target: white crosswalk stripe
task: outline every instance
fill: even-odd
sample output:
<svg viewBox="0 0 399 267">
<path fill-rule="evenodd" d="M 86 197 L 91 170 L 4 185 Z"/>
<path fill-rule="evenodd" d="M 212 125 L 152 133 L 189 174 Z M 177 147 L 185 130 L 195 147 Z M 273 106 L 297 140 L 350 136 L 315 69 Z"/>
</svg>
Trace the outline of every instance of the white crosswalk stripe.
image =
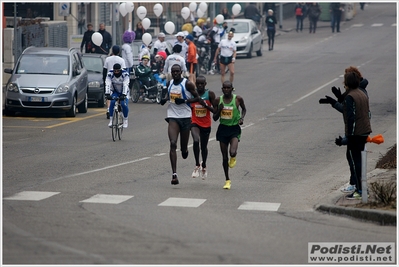
<svg viewBox="0 0 399 267">
<path fill-rule="evenodd" d="M 270 211 L 278 211 L 279 208 L 281 203 L 277 203 L 259 202 L 245 202 L 237 208 L 240 210 L 251 210 Z"/>
<path fill-rule="evenodd" d="M 383 23 L 375 23 L 370 26 L 372 27 L 379 27 L 383 26 Z"/>
<path fill-rule="evenodd" d="M 170 197 L 172 198 L 169 198 L 165 201 L 159 204 L 158 206 L 165 206 L 184 207 L 198 207 L 203 204 L 206 200 L 207 199 L 201 199 L 183 198 L 176 198 Z"/>
<path fill-rule="evenodd" d="M 80 202 L 87 203 L 93 203 L 112 204 L 119 204 L 133 197 L 134 196 L 128 195 L 111 195 L 101 194 L 97 194 L 85 200 L 80 201 Z"/>
<path fill-rule="evenodd" d="M 24 192 L 17 193 L 9 197 L 2 198 L 5 200 L 18 200 L 35 201 L 39 201 L 50 197 L 60 193 L 61 192 L 54 192 L 36 191 L 22 191 Z"/>
</svg>

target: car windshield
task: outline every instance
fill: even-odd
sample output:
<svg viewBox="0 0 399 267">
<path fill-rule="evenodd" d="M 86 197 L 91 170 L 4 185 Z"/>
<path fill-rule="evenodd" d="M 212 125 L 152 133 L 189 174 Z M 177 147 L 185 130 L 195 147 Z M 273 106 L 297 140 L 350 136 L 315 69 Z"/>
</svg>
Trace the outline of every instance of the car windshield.
<svg viewBox="0 0 399 267">
<path fill-rule="evenodd" d="M 228 24 L 228 28 L 233 28 L 235 29 L 235 33 L 248 33 L 249 31 L 249 23 L 245 22 L 229 22 Z"/>
<path fill-rule="evenodd" d="M 67 56 L 59 55 L 26 55 L 28 54 L 22 56 L 20 61 L 17 67 L 16 73 L 21 74 L 40 74 L 61 75 L 69 75 L 69 61 Z"/>
<path fill-rule="evenodd" d="M 101 58 L 99 57 L 88 57 L 83 56 L 83 61 L 86 68 L 89 72 L 102 73 L 103 69 L 103 62 Z"/>
</svg>

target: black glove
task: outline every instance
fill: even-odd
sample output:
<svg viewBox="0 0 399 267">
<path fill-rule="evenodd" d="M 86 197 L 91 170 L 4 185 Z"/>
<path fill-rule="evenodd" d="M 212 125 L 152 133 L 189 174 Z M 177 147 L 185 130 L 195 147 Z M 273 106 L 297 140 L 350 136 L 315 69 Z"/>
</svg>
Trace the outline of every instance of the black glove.
<svg viewBox="0 0 399 267">
<path fill-rule="evenodd" d="M 323 98 L 319 99 L 319 103 L 322 104 L 331 104 L 333 106 L 337 101 L 334 99 L 328 96 L 324 96 L 327 98 Z"/>
<path fill-rule="evenodd" d="M 335 140 L 335 144 L 338 146 L 342 146 L 343 144 L 342 143 L 343 139 L 340 135 L 338 139 L 337 137 Z"/>
<path fill-rule="evenodd" d="M 161 99 L 160 102 L 160 103 L 162 106 L 168 101 L 165 99 Z"/>
<path fill-rule="evenodd" d="M 109 94 L 107 94 L 105 95 L 107 100 L 112 100 L 112 96 Z"/>
<path fill-rule="evenodd" d="M 337 89 L 334 85 L 331 90 L 332 90 L 332 92 L 337 98 L 339 102 L 342 102 L 343 101 L 343 97 L 341 91 L 339 87 Z"/>
<path fill-rule="evenodd" d="M 175 103 L 178 105 L 185 103 L 186 100 L 181 98 L 175 98 Z"/>
<path fill-rule="evenodd" d="M 126 95 L 124 94 L 123 94 L 118 98 L 122 101 L 126 99 Z"/>
</svg>

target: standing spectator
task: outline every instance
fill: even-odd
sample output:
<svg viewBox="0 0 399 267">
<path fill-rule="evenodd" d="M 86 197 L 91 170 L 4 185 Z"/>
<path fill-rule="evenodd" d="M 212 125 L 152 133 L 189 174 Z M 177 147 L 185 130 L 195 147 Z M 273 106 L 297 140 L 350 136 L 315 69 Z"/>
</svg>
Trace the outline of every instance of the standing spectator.
<svg viewBox="0 0 399 267">
<path fill-rule="evenodd" d="M 222 27 L 217 24 L 216 17 L 213 21 L 214 26 L 211 30 L 210 34 L 209 35 L 211 46 L 211 53 L 210 58 L 208 64 L 208 74 L 214 75 L 214 73 L 212 70 L 212 64 L 214 61 L 215 55 L 221 39 L 221 37 L 224 33 L 224 31 Z M 219 67 L 216 63 L 216 67 L 219 71 Z"/>
<path fill-rule="evenodd" d="M 238 146 L 241 136 L 241 129 L 240 125 L 242 125 L 246 112 L 246 107 L 244 103 L 244 99 L 240 96 L 232 93 L 233 89 L 230 81 L 225 81 L 222 86 L 223 95 L 216 98 L 213 104 L 213 108 L 214 112 L 213 117 L 214 121 L 221 120 L 216 133 L 216 140 L 219 141 L 221 153 L 222 153 L 222 163 L 225 176 L 225 182 L 224 189 L 231 189 L 231 182 L 228 171 L 228 167 L 233 168 L 236 164 L 236 159 Z M 239 108 L 241 108 L 241 113 L 239 109 Z M 230 160 L 228 159 L 230 154 Z"/>
<path fill-rule="evenodd" d="M 149 61 L 147 62 L 147 66 L 150 67 L 151 67 L 151 52 L 150 54 L 151 48 L 153 44 L 151 41 L 150 44 L 146 45 L 147 44 L 142 43 L 141 50 L 139 54 L 139 58 L 140 62 L 141 62 L 144 55 L 147 55 L 149 57 Z"/>
<path fill-rule="evenodd" d="M 360 6 L 361 10 L 364 10 L 365 2 L 360 2 Z"/>
<path fill-rule="evenodd" d="M 184 39 L 185 38 L 185 34 L 183 32 L 179 32 L 175 35 L 177 40 L 175 41 L 174 45 L 181 45 L 182 47 L 180 54 L 185 60 L 186 62 L 187 58 L 187 54 L 188 46 Z"/>
<path fill-rule="evenodd" d="M 355 72 L 349 72 L 344 74 L 344 82 L 346 90 L 346 95 L 343 102 L 343 115 L 345 126 L 345 134 L 348 140 L 347 145 L 347 150 L 346 154 L 349 165 L 354 171 L 356 178 L 356 191 L 345 198 L 349 199 L 361 199 L 362 195 L 362 185 L 361 181 L 362 173 L 362 166 L 361 153 L 364 149 L 368 135 L 372 132 L 371 128 L 370 119 L 369 100 L 365 93 L 359 89 L 360 79 L 359 75 Z"/>
<path fill-rule="evenodd" d="M 250 19 L 256 22 L 257 26 L 258 24 L 259 26 L 260 20 L 262 16 L 259 11 L 257 7 L 256 8 L 256 3 L 252 2 L 245 8 L 244 12 L 244 16 L 246 19 Z"/>
<path fill-rule="evenodd" d="M 317 22 L 321 13 L 321 9 L 318 3 L 314 2 L 310 4 L 308 9 L 309 23 L 309 33 L 315 33 L 317 25 Z"/>
<path fill-rule="evenodd" d="M 208 153 L 208 149 L 207 147 L 211 130 L 212 119 L 211 116 L 211 111 L 213 114 L 213 109 L 212 105 L 215 99 L 215 94 L 212 90 L 206 89 L 206 78 L 203 76 L 198 76 L 196 80 L 196 86 L 199 96 L 205 103 L 205 105 L 201 105 L 200 103 L 192 103 L 191 106 L 192 110 L 191 125 L 191 133 L 193 140 L 193 149 L 195 161 L 196 165 L 192 174 L 192 178 L 197 178 L 201 174 L 203 181 L 207 176 L 206 164 Z M 201 150 L 202 161 L 200 162 L 199 156 Z"/>
<path fill-rule="evenodd" d="M 158 40 L 155 41 L 154 46 L 154 53 L 153 51 L 154 56 L 157 55 L 158 52 L 162 51 L 166 52 L 167 55 L 171 55 L 170 54 L 167 48 L 167 44 L 165 40 L 165 33 L 161 32 L 158 35 Z"/>
<path fill-rule="evenodd" d="M 130 74 L 130 73 L 132 70 L 134 64 L 133 59 L 133 54 L 131 44 L 134 41 L 135 37 L 135 33 L 132 31 L 125 31 L 125 32 L 123 35 L 123 40 L 124 44 L 122 46 L 122 50 L 121 54 L 123 59 L 124 59 L 127 72 Z"/>
<path fill-rule="evenodd" d="M 188 46 L 187 61 L 187 69 L 189 73 L 189 79 L 194 85 L 196 82 L 196 70 L 198 61 L 197 60 L 197 50 L 196 46 L 193 41 L 194 41 L 194 37 L 190 34 L 186 36 L 186 41 Z"/>
<path fill-rule="evenodd" d="M 167 79 L 167 81 L 170 81 L 172 79 L 171 72 L 172 66 L 177 65 L 175 64 L 179 65 L 183 73 L 188 71 L 186 66 L 185 59 L 180 55 L 182 47 L 181 45 L 176 44 L 175 46 L 174 44 L 173 51 L 174 53 L 166 58 L 163 71 Z"/>
<path fill-rule="evenodd" d="M 342 12 L 344 10 L 342 5 L 343 4 L 334 2 L 330 4 L 331 26 L 333 34 L 336 28 L 336 32 L 340 32 L 340 24 Z"/>
<path fill-rule="evenodd" d="M 180 134 L 180 147 L 182 158 L 185 159 L 188 157 L 188 145 L 190 133 L 191 119 L 191 103 L 198 102 L 202 105 L 206 105 L 200 97 L 195 89 L 195 84 L 182 77 L 182 68 L 178 65 L 173 65 L 171 71 L 172 75 L 172 79 L 168 84 L 168 91 L 164 98 L 159 102 L 163 106 L 169 99 L 169 104 L 167 110 L 167 118 L 165 119 L 168 123 L 168 134 L 170 146 L 169 154 L 172 171 L 172 177 L 171 184 L 175 185 L 179 184 L 178 176 L 176 172 L 177 168 L 177 143 Z"/>
<path fill-rule="evenodd" d="M 276 13 L 276 8 L 275 3 L 265 2 L 263 6 L 263 11 L 262 13 L 266 15 L 267 15 L 267 11 L 270 9 L 272 9 L 274 13 L 275 11 Z"/>
<path fill-rule="evenodd" d="M 297 33 L 300 29 L 301 33 L 303 29 L 303 21 L 305 16 L 306 18 L 306 12 L 307 12 L 305 3 L 298 3 L 295 7 L 295 12 L 297 24 L 296 25 L 296 31 Z"/>
<path fill-rule="evenodd" d="M 224 20 L 228 19 L 232 18 L 231 17 L 228 11 L 227 7 L 225 7 L 224 9 L 223 7 L 222 14 L 224 18 Z"/>
<path fill-rule="evenodd" d="M 108 55 L 110 50 L 112 46 L 112 37 L 110 33 L 105 29 L 105 25 L 104 23 L 100 23 L 98 32 L 102 35 L 103 39 L 101 46 L 98 46 L 94 45 L 95 47 L 95 53 Z"/>
<path fill-rule="evenodd" d="M 94 32 L 93 30 L 93 26 L 91 23 L 87 24 L 87 31 L 84 33 L 80 48 L 81 53 L 83 49 L 83 45 L 85 48 L 85 53 L 93 53 L 95 52 L 95 48 L 91 39 Z"/>
<path fill-rule="evenodd" d="M 204 28 L 204 20 L 202 19 L 198 19 L 197 22 L 196 26 L 194 26 L 192 34 L 193 34 L 194 40 L 198 40 L 199 36 L 201 36 L 203 32 Z"/>
<path fill-rule="evenodd" d="M 275 38 L 277 20 L 273 13 L 274 13 L 273 10 L 269 9 L 268 12 L 268 14 L 266 18 L 266 22 L 268 39 L 269 51 L 273 50 L 274 46 L 274 36 Z"/>
<path fill-rule="evenodd" d="M 142 40 L 142 37 L 145 32 L 145 29 L 143 27 L 141 22 L 138 22 L 136 25 L 136 30 L 135 32 L 137 41 L 138 40 Z"/>
</svg>

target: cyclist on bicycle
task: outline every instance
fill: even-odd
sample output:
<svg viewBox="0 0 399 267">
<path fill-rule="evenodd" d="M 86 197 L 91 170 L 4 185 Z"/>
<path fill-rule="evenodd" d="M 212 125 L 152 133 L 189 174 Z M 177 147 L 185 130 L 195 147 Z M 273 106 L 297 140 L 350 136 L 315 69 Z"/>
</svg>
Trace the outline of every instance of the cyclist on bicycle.
<svg viewBox="0 0 399 267">
<path fill-rule="evenodd" d="M 130 79 L 129 78 L 129 74 L 126 70 L 122 68 L 120 64 L 117 63 L 113 65 L 113 69 L 108 72 L 105 83 L 105 92 L 107 99 L 111 100 L 110 105 L 110 121 L 108 125 L 110 127 L 112 127 L 112 122 L 115 103 L 117 97 L 119 97 L 123 112 L 124 119 L 123 122 L 123 128 L 128 128 L 128 115 L 129 111 L 128 104 L 128 100 L 126 97 L 128 93 L 129 88 L 128 87 Z"/>
</svg>

